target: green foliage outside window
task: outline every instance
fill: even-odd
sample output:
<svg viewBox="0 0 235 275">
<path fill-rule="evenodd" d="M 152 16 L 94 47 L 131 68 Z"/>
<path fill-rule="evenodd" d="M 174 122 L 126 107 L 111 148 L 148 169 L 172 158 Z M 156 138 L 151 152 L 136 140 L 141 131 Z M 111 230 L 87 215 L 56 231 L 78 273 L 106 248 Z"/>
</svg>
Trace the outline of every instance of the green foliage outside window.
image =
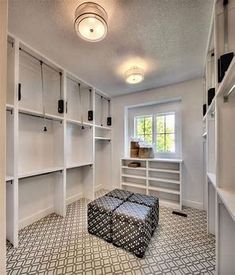
<svg viewBox="0 0 235 275">
<path fill-rule="evenodd" d="M 160 115 L 155 116 L 155 124 L 157 125 L 154 125 L 155 131 L 153 129 L 153 116 L 150 116 L 136 117 L 136 136 L 142 139 L 148 143 L 153 143 L 153 141 L 156 145 L 156 151 L 162 153 L 175 152 L 175 115 L 173 114 L 164 114 Z"/>
</svg>

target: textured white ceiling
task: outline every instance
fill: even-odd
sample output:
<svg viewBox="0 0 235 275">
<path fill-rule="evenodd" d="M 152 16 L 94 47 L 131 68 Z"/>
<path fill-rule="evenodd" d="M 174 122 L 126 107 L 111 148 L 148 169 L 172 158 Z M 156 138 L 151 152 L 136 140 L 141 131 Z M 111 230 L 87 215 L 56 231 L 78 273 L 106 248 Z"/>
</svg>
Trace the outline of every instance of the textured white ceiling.
<svg viewBox="0 0 235 275">
<path fill-rule="evenodd" d="M 76 34 L 73 27 L 74 13 L 77 6 L 85 0 L 9 0 L 9 31 L 92 85 L 112 96 L 133 92 L 170 84 L 202 76 L 203 68 L 213 4 L 213 0 L 94 0 L 105 8 L 108 14 L 108 34 L 103 41 L 96 43 L 91 43 L 81 40 Z M 135 85 L 129 85 L 125 83 L 123 74 L 131 65 L 138 65 L 143 67 L 145 71 L 145 78 L 142 83 Z"/>
</svg>

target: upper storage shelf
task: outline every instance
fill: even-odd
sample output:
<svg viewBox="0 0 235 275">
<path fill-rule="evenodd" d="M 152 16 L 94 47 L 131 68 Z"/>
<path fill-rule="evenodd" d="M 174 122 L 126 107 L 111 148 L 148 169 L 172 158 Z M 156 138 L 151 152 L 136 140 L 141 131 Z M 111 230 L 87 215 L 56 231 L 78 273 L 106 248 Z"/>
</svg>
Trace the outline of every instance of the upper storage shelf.
<svg viewBox="0 0 235 275">
<path fill-rule="evenodd" d="M 19 84 L 18 93 L 19 107 L 24 109 L 28 109 L 43 113 L 44 112 L 48 113 L 52 115 L 62 116 L 64 115 L 58 112 L 58 100 L 63 99 L 62 74 L 62 70 L 54 65 L 50 64 L 47 60 L 45 61 L 41 56 L 37 56 L 37 54 L 24 46 L 25 45 L 20 45 L 19 58 Z"/>
</svg>

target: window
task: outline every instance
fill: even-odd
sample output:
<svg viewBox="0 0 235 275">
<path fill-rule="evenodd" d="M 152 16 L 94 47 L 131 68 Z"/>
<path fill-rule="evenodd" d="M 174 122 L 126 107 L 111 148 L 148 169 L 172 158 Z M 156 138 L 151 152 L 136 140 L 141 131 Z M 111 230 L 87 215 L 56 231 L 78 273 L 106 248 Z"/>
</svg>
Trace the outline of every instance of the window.
<svg viewBox="0 0 235 275">
<path fill-rule="evenodd" d="M 169 152 L 174 153 L 175 151 L 175 115 L 173 114 L 162 114 L 156 116 L 156 151 L 159 152 Z"/>
<path fill-rule="evenodd" d="M 152 143 L 153 141 L 152 124 L 152 116 L 143 116 L 139 117 L 136 117 L 135 122 L 136 136 L 140 138 L 149 143 Z"/>
<path fill-rule="evenodd" d="M 148 143 L 155 143 L 155 148 L 157 153 L 176 153 L 176 144 L 175 117 L 175 113 L 171 112 L 172 113 L 164 113 L 153 115 L 143 116 L 139 116 L 135 117 L 135 136 L 142 139 Z"/>
</svg>

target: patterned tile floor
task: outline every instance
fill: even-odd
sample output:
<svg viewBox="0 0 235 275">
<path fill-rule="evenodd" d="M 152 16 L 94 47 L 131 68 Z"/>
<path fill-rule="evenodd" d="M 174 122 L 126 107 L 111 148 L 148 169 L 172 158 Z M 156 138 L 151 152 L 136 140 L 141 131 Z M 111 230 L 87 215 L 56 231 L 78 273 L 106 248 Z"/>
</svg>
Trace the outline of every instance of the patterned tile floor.
<svg viewBox="0 0 235 275">
<path fill-rule="evenodd" d="M 119 274 L 124 274 L 128 275 L 135 274 L 173 274 L 177 275 L 186 274 L 214 274 L 215 262 L 215 241 L 213 236 L 206 233 L 206 215 L 204 211 L 200 211 L 190 208 L 185 208 L 184 212 L 188 214 L 188 218 L 177 216 L 171 214 L 171 209 L 163 207 L 160 208 L 160 224 L 153 237 L 144 258 L 140 259 L 102 240 L 87 233 L 86 226 L 86 200 L 82 199 L 72 204 L 67 207 L 67 214 L 64 219 L 54 214 L 48 216 L 21 230 L 19 236 L 19 247 L 14 250 L 8 242 L 7 247 L 7 274 L 49 274 L 53 275 L 62 274 L 82 274 L 86 275 Z M 104 191 L 97 193 L 97 196 L 103 195 Z"/>
</svg>

